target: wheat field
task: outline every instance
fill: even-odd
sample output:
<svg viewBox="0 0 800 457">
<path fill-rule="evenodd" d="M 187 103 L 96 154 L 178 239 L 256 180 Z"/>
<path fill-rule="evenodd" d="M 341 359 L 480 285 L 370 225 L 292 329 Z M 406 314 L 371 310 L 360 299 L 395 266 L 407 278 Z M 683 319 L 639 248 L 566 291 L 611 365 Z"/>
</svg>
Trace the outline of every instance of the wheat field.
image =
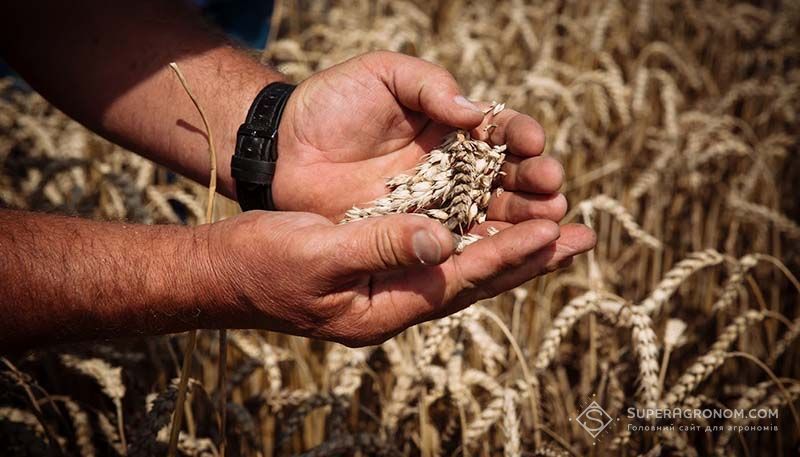
<svg viewBox="0 0 800 457">
<path fill-rule="evenodd" d="M 208 330 L 199 332 L 177 446 L 180 455 L 205 456 L 228 456 L 341 455 L 433 456 L 798 455 L 800 443 L 800 344 L 800 263 L 797 185 L 800 181 L 800 3 L 790 0 L 752 3 L 718 0 L 611 1 L 563 0 L 490 2 L 473 0 L 277 0 L 268 48 L 253 53 L 297 81 L 352 56 L 378 48 L 396 51 L 438 62 L 453 73 L 470 99 L 501 102 L 538 120 L 548 134 L 546 152 L 565 163 L 569 219 L 591 225 L 598 233 L 598 247 L 566 268 L 448 317 L 414 327 L 379 346 L 359 349 L 261 331 L 228 331 L 225 373 L 225 432 L 221 433 L 219 334 Z M 166 455 L 186 339 L 185 334 L 64 346 L 0 359 L 0 447 L 5 455 L 151 455 Z M 208 191 L 92 134 L 38 97 L 5 79 L 0 84 L 0 200 L 3 206 L 144 223 L 203 224 Z M 630 417 L 629 408 L 771 408 L 780 411 L 777 419 L 675 419 L 673 429 L 629 429 L 664 425 L 656 419 Z M 581 427 L 575 417 L 594 400 L 613 421 L 596 438 Z M 218 197 L 213 217 L 218 220 L 237 213 L 236 204 Z"/>
</svg>

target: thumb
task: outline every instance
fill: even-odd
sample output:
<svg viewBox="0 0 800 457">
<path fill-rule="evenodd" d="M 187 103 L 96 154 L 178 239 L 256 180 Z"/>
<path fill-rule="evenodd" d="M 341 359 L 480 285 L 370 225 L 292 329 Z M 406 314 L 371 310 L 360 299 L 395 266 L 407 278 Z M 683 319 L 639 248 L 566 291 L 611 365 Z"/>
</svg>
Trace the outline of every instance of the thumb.
<svg viewBox="0 0 800 457">
<path fill-rule="evenodd" d="M 383 81 L 402 105 L 415 111 L 422 112 L 436 122 L 452 127 L 471 130 L 481 124 L 484 116 L 481 110 L 462 95 L 459 87 L 453 76 L 444 68 L 424 60 L 396 53 L 382 52 L 375 55 L 380 60 L 381 76 Z"/>
<path fill-rule="evenodd" d="M 410 215 L 390 215 L 366 219 L 334 227 L 335 234 L 332 245 L 337 251 L 337 261 L 345 274 L 370 273 L 420 265 L 437 265 L 447 260 L 454 252 L 454 242 L 451 234 L 441 223 L 425 217 Z"/>
</svg>

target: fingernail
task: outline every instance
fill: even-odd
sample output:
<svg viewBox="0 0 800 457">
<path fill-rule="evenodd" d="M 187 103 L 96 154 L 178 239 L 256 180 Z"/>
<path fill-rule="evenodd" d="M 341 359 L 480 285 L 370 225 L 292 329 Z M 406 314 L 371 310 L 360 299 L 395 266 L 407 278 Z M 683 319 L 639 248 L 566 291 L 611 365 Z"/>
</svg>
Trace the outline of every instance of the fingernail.
<svg viewBox="0 0 800 457">
<path fill-rule="evenodd" d="M 441 247 L 432 234 L 425 230 L 421 230 L 414 233 L 412 237 L 412 245 L 415 256 L 419 259 L 422 264 L 437 264 L 441 262 Z"/>
<path fill-rule="evenodd" d="M 464 97 L 459 95 L 453 99 L 456 104 L 462 107 L 478 112 L 483 112 L 476 105 Z"/>
</svg>

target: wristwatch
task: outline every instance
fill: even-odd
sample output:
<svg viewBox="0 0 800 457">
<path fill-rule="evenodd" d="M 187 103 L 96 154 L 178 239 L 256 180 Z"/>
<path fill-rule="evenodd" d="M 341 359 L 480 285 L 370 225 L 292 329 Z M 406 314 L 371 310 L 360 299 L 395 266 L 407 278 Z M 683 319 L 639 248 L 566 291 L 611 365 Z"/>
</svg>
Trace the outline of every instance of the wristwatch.
<svg viewBox="0 0 800 457">
<path fill-rule="evenodd" d="M 268 85 L 259 92 L 249 110 L 245 122 L 238 128 L 235 151 L 231 161 L 231 174 L 236 183 L 236 192 L 238 201 L 243 211 L 256 209 L 275 210 L 271 187 L 277 160 L 278 129 L 284 109 L 295 86 L 287 83 L 277 82 Z"/>
</svg>

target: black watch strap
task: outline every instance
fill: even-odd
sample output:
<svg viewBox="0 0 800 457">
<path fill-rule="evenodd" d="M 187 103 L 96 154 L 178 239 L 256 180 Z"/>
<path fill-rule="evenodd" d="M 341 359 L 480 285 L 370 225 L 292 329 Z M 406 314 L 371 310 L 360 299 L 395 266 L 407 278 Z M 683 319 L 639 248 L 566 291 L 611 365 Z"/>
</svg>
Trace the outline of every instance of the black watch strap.
<svg viewBox="0 0 800 457">
<path fill-rule="evenodd" d="M 231 161 L 231 173 L 236 183 L 237 199 L 243 211 L 256 209 L 275 210 L 271 188 L 277 160 L 278 129 L 283 111 L 295 86 L 287 83 L 276 82 L 268 85 L 258 94 L 249 110 L 245 121 L 238 130 L 235 151 Z"/>
</svg>

